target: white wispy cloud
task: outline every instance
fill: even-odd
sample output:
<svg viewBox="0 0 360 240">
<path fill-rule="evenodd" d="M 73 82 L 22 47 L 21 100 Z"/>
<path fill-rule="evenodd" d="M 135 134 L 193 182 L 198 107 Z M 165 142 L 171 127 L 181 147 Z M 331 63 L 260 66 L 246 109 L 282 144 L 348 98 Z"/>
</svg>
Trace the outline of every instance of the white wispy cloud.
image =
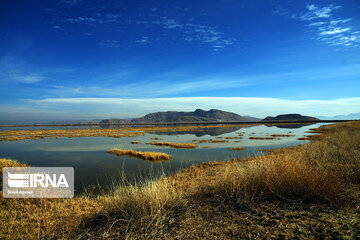
<svg viewBox="0 0 360 240">
<path fill-rule="evenodd" d="M 26 83 L 29 84 L 39 82 L 45 79 L 46 78 L 40 75 L 35 73 L 31 73 L 27 74 L 21 73 L 17 71 L 9 71 L 7 74 L 7 78 L 14 81 L 22 83 Z"/>
<path fill-rule="evenodd" d="M 136 40 L 135 42 L 142 44 L 149 44 L 151 42 L 149 37 L 145 36 L 142 36 L 142 37 Z"/>
<path fill-rule="evenodd" d="M 317 35 L 316 39 L 320 41 L 324 42 L 330 45 L 343 46 L 357 46 L 360 42 L 360 36 L 359 31 L 353 30 L 355 28 L 352 23 L 352 18 L 334 18 L 335 12 L 342 8 L 341 6 L 331 5 L 320 7 L 316 5 L 312 4 L 306 6 L 307 11 L 299 15 L 293 15 L 293 18 L 296 18 L 306 22 L 308 22 L 308 26 L 310 30 L 315 31 Z"/>
<path fill-rule="evenodd" d="M 74 6 L 76 5 L 80 5 L 82 1 L 83 0 L 61 0 L 60 3 L 62 3 Z"/>
<path fill-rule="evenodd" d="M 332 20 L 331 19 L 330 24 L 335 25 L 340 23 L 344 23 L 348 22 L 352 20 L 352 18 L 348 18 L 348 19 Z"/>
<path fill-rule="evenodd" d="M 80 23 L 93 23 L 102 24 L 105 22 L 102 19 L 93 17 L 87 17 L 79 16 L 81 17 L 71 18 L 67 18 L 64 20 L 65 22 Z"/>
<path fill-rule="evenodd" d="M 99 43 L 100 46 L 113 48 L 117 48 L 121 46 L 120 42 L 118 40 L 114 40 L 115 39 L 111 40 L 104 40 Z"/>
<path fill-rule="evenodd" d="M 155 28 L 159 28 L 166 32 L 172 31 L 178 33 L 177 35 L 185 42 L 197 42 L 209 46 L 209 50 L 218 51 L 236 43 L 236 39 L 226 37 L 226 34 L 217 27 L 204 24 L 196 23 L 195 18 L 189 18 L 185 19 L 174 16 L 161 15 L 158 7 L 153 7 L 147 15 L 144 11 L 143 16 L 128 16 L 125 18 L 120 14 L 98 13 L 87 16 L 85 15 L 65 18 L 63 22 L 78 24 L 85 24 L 91 26 L 99 25 L 120 26 L 125 29 L 132 25 L 136 25 L 148 29 Z M 115 47 L 118 45 L 110 42 L 115 40 L 105 39 L 98 45 L 106 47 Z M 150 43 L 149 39 L 134 39 L 134 42 L 139 44 Z M 179 8 L 178 11 L 187 11 L 187 9 Z M 160 40 L 158 38 L 151 41 Z"/>
<path fill-rule="evenodd" d="M 300 19 L 305 20 L 312 20 L 320 18 L 328 18 L 332 17 L 332 13 L 333 11 L 341 8 L 341 6 L 330 5 L 328 6 L 323 7 L 319 7 L 315 5 L 311 4 L 313 5 L 307 5 L 306 7 L 308 11 L 304 14 L 300 16 Z"/>
<path fill-rule="evenodd" d="M 342 28 L 338 27 L 340 28 L 334 28 L 330 30 L 325 30 L 320 32 L 319 35 L 321 36 L 326 35 L 330 35 L 337 34 L 349 31 L 352 28 Z"/>
</svg>

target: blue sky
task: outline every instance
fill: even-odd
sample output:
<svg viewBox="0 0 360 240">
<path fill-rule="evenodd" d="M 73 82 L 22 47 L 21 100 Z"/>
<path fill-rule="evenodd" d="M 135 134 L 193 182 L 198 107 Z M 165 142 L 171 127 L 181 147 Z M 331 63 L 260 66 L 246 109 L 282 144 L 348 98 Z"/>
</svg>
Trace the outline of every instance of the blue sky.
<svg viewBox="0 0 360 240">
<path fill-rule="evenodd" d="M 355 0 L 339 1 L 293 1 L 269 0 L 235 1 L 231 0 L 165 1 L 94 1 L 70 0 L 48 1 L 17 1 L 3 0 L 0 4 L 0 89 L 0 120 L 39 119 L 81 119 L 135 117 L 151 112 L 173 110 L 193 111 L 197 108 L 209 109 L 216 108 L 235 112 L 239 114 L 260 117 L 290 112 L 311 115 L 334 115 L 360 112 L 360 2 Z"/>
</svg>

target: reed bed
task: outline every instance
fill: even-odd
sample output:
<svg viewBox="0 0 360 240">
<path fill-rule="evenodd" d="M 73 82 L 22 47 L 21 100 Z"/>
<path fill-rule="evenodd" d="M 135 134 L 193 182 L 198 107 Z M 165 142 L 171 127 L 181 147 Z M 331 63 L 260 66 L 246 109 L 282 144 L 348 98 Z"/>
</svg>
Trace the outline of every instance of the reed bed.
<svg viewBox="0 0 360 240">
<path fill-rule="evenodd" d="M 274 137 L 292 137 L 296 135 L 288 134 L 273 134 L 269 136 Z"/>
<path fill-rule="evenodd" d="M 238 151 L 243 150 L 246 148 L 240 147 L 230 147 L 232 148 L 228 148 L 228 150 L 240 150 Z"/>
<path fill-rule="evenodd" d="M 253 136 L 249 137 L 249 139 L 254 140 L 273 140 L 276 138 L 274 137 L 260 137 Z"/>
<path fill-rule="evenodd" d="M 227 140 L 215 140 L 217 139 L 213 140 L 215 139 L 211 139 L 207 142 L 212 143 L 221 143 L 230 142 Z"/>
<path fill-rule="evenodd" d="M 6 167 L 27 167 L 27 164 L 21 163 L 19 163 L 19 162 L 15 160 L 8 159 L 2 158 L 4 159 L 0 159 L 0 174 L 2 174 L 3 168 Z"/>
<path fill-rule="evenodd" d="M 146 144 L 158 146 L 164 146 L 164 147 L 166 146 L 174 148 L 197 148 L 197 144 L 193 143 L 180 143 L 164 142 L 150 142 L 146 143 Z"/>
<path fill-rule="evenodd" d="M 145 160 L 155 161 L 158 160 L 169 160 L 171 159 L 171 155 L 165 154 L 166 153 L 152 152 L 145 152 L 135 151 L 131 149 L 130 150 L 112 149 L 111 150 L 107 150 L 108 153 L 117 155 L 118 156 L 129 156 Z"/>
</svg>

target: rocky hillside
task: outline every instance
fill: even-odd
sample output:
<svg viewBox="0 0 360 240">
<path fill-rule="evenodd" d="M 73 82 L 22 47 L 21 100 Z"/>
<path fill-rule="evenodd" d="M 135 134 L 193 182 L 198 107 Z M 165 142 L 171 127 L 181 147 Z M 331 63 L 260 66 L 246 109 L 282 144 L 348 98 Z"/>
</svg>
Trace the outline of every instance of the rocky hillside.
<svg viewBox="0 0 360 240">
<path fill-rule="evenodd" d="M 241 116 L 237 114 L 230 112 L 223 111 L 215 109 L 210 109 L 212 110 L 206 111 L 201 109 L 197 109 L 193 112 L 182 112 L 172 111 L 151 113 L 146 115 L 143 117 L 130 120 L 118 119 L 109 119 L 103 120 L 99 123 L 105 123 L 109 124 L 116 123 L 147 123 L 170 122 L 240 122 L 259 121 L 260 119 L 255 118 L 247 116 Z"/>
<path fill-rule="evenodd" d="M 269 122 L 270 121 L 316 121 L 320 119 L 314 117 L 308 116 L 304 116 L 300 114 L 283 114 L 275 117 L 269 116 L 265 118 L 262 120 L 261 121 Z"/>
</svg>

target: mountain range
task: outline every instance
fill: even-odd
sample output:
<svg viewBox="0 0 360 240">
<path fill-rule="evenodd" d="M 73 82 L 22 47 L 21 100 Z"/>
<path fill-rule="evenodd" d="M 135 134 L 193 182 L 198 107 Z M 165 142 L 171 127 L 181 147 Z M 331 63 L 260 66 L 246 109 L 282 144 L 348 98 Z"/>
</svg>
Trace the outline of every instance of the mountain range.
<svg viewBox="0 0 360 240">
<path fill-rule="evenodd" d="M 316 117 L 322 120 L 355 120 L 360 119 L 360 113 L 350 113 L 352 114 L 344 115 L 337 115 L 332 117 L 330 116 L 318 116 Z"/>
<path fill-rule="evenodd" d="M 175 111 L 159 112 L 151 113 L 139 118 L 130 119 L 105 119 L 99 122 L 102 124 L 112 124 L 151 123 L 172 122 L 176 123 L 193 122 L 260 122 L 258 121 L 267 122 L 296 121 L 316 121 L 320 119 L 308 116 L 304 116 L 299 114 L 287 114 L 279 115 L 275 117 L 269 116 L 261 120 L 261 119 L 249 116 L 242 116 L 235 113 L 214 109 L 207 111 L 201 109 L 197 109 L 193 112 L 181 112 Z"/>
<path fill-rule="evenodd" d="M 151 113 L 139 118 L 135 118 L 130 120 L 122 119 L 106 119 L 101 121 L 100 123 L 112 124 L 121 123 L 147 123 L 170 122 L 253 122 L 260 121 L 260 119 L 248 116 L 242 116 L 234 113 L 213 109 L 206 111 L 201 109 L 197 109 L 193 112 L 184 112 L 172 111 Z"/>
</svg>

